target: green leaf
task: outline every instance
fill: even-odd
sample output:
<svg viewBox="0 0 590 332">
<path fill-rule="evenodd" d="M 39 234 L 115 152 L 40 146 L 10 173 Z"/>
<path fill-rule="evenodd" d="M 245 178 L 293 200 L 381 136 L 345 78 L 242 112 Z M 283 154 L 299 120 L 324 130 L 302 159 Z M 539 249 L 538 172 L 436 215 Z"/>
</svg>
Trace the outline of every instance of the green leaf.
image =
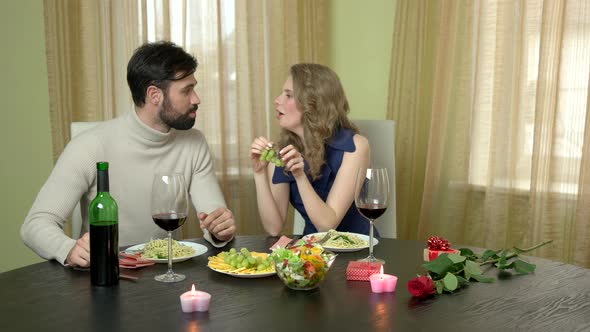
<svg viewBox="0 0 590 332">
<path fill-rule="evenodd" d="M 460 255 L 465 257 L 470 258 L 477 259 L 478 257 L 471 249 L 465 248 L 460 248 L 459 251 L 460 251 Z"/>
<path fill-rule="evenodd" d="M 474 279 L 479 282 L 488 283 L 494 282 L 495 280 L 495 278 L 494 277 L 490 277 L 482 275 L 471 275 L 472 279 Z"/>
<path fill-rule="evenodd" d="M 471 273 L 467 272 L 469 271 L 464 270 L 465 279 L 468 281 L 472 276 Z"/>
<path fill-rule="evenodd" d="M 496 264 L 496 266 L 499 270 L 503 270 L 512 269 L 514 266 L 514 262 L 510 262 L 512 263 L 502 265 Z"/>
<path fill-rule="evenodd" d="M 427 270 L 436 274 L 439 276 L 441 276 L 448 272 L 452 267 L 453 266 L 453 262 L 449 259 L 447 254 L 443 254 L 443 255 L 438 256 L 435 260 L 428 262 L 422 265 L 422 267 L 426 268 Z"/>
<path fill-rule="evenodd" d="M 458 263 L 460 263 L 466 260 L 466 257 L 455 254 L 448 254 L 448 258 L 455 264 Z"/>
<path fill-rule="evenodd" d="M 451 292 L 457 289 L 458 284 L 458 280 L 456 276 L 455 275 L 451 273 L 447 273 L 445 277 L 443 279 L 444 286 L 446 290 L 451 291 Z"/>
<path fill-rule="evenodd" d="M 500 251 L 491 250 L 489 249 L 485 251 L 484 252 L 482 255 L 482 260 L 485 261 L 489 259 L 493 259 L 498 258 L 497 253 Z"/>
<path fill-rule="evenodd" d="M 483 273 L 478 263 L 471 261 L 467 260 L 465 266 L 465 271 L 471 275 L 480 275 Z"/>
<path fill-rule="evenodd" d="M 500 269 L 505 269 L 506 262 L 507 250 L 502 250 L 499 256 L 499 261 L 494 265 Z"/>
<path fill-rule="evenodd" d="M 468 280 L 464 278 L 459 275 L 456 275 L 457 280 L 458 278 L 459 285 L 462 285 L 468 283 Z"/>
<path fill-rule="evenodd" d="M 513 264 L 515 271 L 520 274 L 528 274 L 534 272 L 536 265 L 534 264 L 528 263 L 523 261 L 519 259 L 514 261 Z"/>
<path fill-rule="evenodd" d="M 443 281 L 442 280 L 439 280 L 435 281 L 436 290 L 437 294 L 442 294 L 444 287 Z"/>
</svg>

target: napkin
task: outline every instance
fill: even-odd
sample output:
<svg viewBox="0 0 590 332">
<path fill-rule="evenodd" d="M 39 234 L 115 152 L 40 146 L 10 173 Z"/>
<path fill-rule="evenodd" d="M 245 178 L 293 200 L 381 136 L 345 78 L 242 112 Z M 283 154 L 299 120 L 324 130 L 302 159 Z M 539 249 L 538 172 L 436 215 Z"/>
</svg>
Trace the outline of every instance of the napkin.
<svg viewBox="0 0 590 332">
<path fill-rule="evenodd" d="M 377 262 L 369 262 L 349 261 L 346 271 L 346 279 L 348 280 L 365 281 L 369 281 L 369 277 L 373 274 L 380 273 L 382 264 Z"/>
<path fill-rule="evenodd" d="M 132 254 L 127 253 L 123 252 L 119 252 L 119 268 L 132 269 L 143 267 L 146 266 L 150 266 L 155 264 L 155 262 L 142 258 L 140 253 Z"/>
<path fill-rule="evenodd" d="M 284 248 L 285 247 L 292 241 L 292 239 L 284 235 L 280 237 L 279 240 L 270 247 L 270 250 L 272 250 L 279 246 Z"/>
</svg>

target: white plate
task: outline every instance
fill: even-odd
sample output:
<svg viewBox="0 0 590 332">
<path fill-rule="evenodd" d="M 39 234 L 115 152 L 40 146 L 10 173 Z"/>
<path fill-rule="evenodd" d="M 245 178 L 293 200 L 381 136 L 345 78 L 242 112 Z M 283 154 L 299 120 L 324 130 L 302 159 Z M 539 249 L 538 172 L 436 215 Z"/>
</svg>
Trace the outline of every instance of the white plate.
<svg viewBox="0 0 590 332">
<path fill-rule="evenodd" d="M 367 244 L 363 246 L 351 248 L 341 248 L 324 245 L 322 246 L 325 248 L 335 252 L 350 252 L 359 251 L 365 249 L 369 247 L 369 236 L 364 234 L 344 232 L 338 232 L 339 234 L 348 235 L 353 235 L 367 242 Z M 316 233 L 306 235 L 301 239 L 306 240 L 312 236 L 313 236 L 318 240 L 322 239 L 326 234 L 328 232 L 320 232 Z M 375 237 L 373 240 L 373 246 L 377 245 L 380 241 Z"/>
<path fill-rule="evenodd" d="M 276 274 L 276 272 L 268 272 L 252 274 L 242 274 L 234 273 L 226 271 L 221 271 L 208 266 L 210 269 L 216 272 L 239 278 L 260 278 L 270 276 Z"/>
<path fill-rule="evenodd" d="M 191 255 L 187 256 L 173 258 L 172 262 L 175 263 L 184 261 L 203 254 L 207 252 L 208 248 L 205 246 L 197 243 L 184 241 L 178 241 L 176 243 L 188 246 L 194 249 L 195 252 Z M 124 252 L 130 253 L 142 251 L 146 244 L 147 243 L 142 243 L 128 248 Z M 168 258 L 163 259 L 147 258 L 143 258 L 157 263 L 168 263 Z"/>
</svg>

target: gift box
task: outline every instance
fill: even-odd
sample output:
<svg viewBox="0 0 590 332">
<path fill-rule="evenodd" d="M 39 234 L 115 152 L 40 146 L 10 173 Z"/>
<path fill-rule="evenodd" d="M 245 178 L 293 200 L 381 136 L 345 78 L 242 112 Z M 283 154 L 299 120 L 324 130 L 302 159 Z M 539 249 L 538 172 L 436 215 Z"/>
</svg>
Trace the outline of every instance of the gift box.
<svg viewBox="0 0 590 332">
<path fill-rule="evenodd" d="M 423 254 L 424 261 L 431 261 L 436 259 L 440 255 L 444 253 L 449 254 L 460 254 L 460 251 L 455 249 L 451 248 L 450 243 L 444 238 L 437 236 L 430 236 L 427 241 L 427 246 L 424 250 L 424 256 Z"/>
<path fill-rule="evenodd" d="M 461 252 L 458 250 L 450 248 L 447 250 L 433 250 L 426 248 L 425 247 L 424 252 L 424 261 L 431 261 L 435 259 L 441 254 L 445 253 L 450 254 L 458 254 Z"/>
<path fill-rule="evenodd" d="M 365 281 L 369 281 L 369 277 L 373 274 L 378 274 L 381 270 L 382 264 L 377 262 L 369 262 L 349 261 L 346 271 L 346 279 L 348 280 Z"/>
</svg>

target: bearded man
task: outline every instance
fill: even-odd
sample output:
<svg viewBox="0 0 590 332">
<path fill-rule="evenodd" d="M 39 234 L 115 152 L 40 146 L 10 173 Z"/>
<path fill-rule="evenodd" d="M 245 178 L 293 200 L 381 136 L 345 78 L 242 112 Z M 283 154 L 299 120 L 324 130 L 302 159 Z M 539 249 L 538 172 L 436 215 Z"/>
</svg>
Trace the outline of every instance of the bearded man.
<svg viewBox="0 0 590 332">
<path fill-rule="evenodd" d="M 88 224 L 88 204 L 96 195 L 96 162 L 109 161 L 110 194 L 117 200 L 119 208 L 119 244 L 123 246 L 145 242 L 153 238 L 162 238 L 167 234 L 153 222 L 150 213 L 150 195 L 154 174 L 162 172 L 174 172 L 183 174 L 188 187 L 192 203 L 197 211 L 204 238 L 217 247 L 223 246 L 234 237 L 236 229 L 232 213 L 227 207 L 215 175 L 212 156 L 205 138 L 201 132 L 193 128 L 200 99 L 195 91 L 197 60 L 180 47 L 170 42 L 146 43 L 136 49 L 127 66 L 127 80 L 136 109 L 117 118 L 103 123 L 77 136 L 67 145 L 46 182 L 41 189 L 21 228 L 21 236 L 25 244 L 44 259 L 54 259 L 65 265 L 87 267 L 90 263 Z M 79 201 L 81 205 L 83 221 L 81 237 L 77 239 L 70 238 L 63 231 L 65 224 Z"/>
</svg>

